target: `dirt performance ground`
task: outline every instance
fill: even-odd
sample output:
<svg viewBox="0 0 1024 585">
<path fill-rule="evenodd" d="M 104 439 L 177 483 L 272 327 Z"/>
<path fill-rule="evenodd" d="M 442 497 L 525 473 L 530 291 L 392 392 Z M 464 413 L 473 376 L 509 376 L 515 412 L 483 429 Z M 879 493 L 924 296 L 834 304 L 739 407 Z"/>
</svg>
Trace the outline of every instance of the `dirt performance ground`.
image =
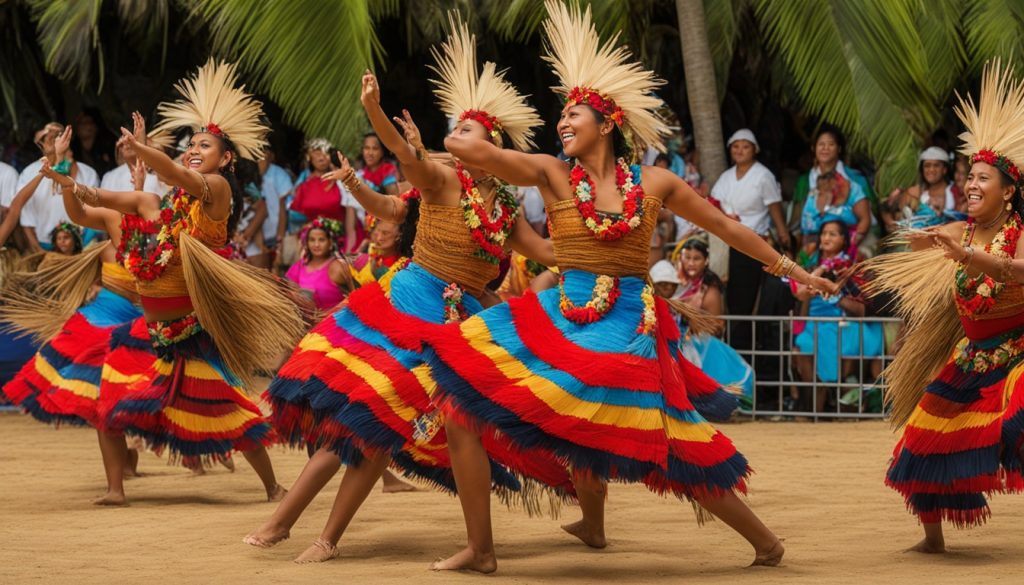
<svg viewBox="0 0 1024 585">
<path fill-rule="evenodd" d="M 898 496 L 881 483 L 895 438 L 883 422 L 840 423 L 743 423 L 722 426 L 756 468 L 748 503 L 785 541 L 788 552 L 781 568 L 745 568 L 753 556 L 746 543 L 719 521 L 698 528 L 689 504 L 653 495 L 639 486 L 611 485 L 607 508 L 608 549 L 590 550 L 560 530 L 559 523 L 578 519 L 578 508 L 564 508 L 561 520 L 528 517 L 493 504 L 499 571 L 486 583 L 700 583 L 705 584 L 882 583 L 889 584 L 1024 583 L 1024 496 L 997 496 L 992 503 L 993 517 L 985 527 L 962 532 L 947 528 L 948 555 L 937 557 L 899 552 L 920 540 L 921 530 Z M 233 475 L 220 467 L 199 478 L 148 453 L 140 461 L 141 477 L 126 484 L 131 506 L 117 509 L 95 508 L 89 501 L 103 492 L 104 482 L 95 433 L 91 429 L 51 428 L 14 413 L 0 416 L 0 583 L 69 582 L 76 583 L 307 583 L 325 580 L 348 583 L 476 583 L 485 578 L 477 575 L 428 572 L 431 560 L 457 552 L 465 543 L 460 507 L 453 497 L 427 490 L 415 493 L 383 494 L 378 487 L 362 508 L 341 543 L 342 557 L 320 565 L 297 565 L 290 562 L 319 535 L 338 484 L 338 478 L 315 500 L 285 542 L 270 550 L 253 549 L 239 541 L 273 512 L 255 474 L 240 456 Z M 274 449 L 271 454 L 281 482 L 290 486 L 306 461 L 305 452 Z"/>
</svg>

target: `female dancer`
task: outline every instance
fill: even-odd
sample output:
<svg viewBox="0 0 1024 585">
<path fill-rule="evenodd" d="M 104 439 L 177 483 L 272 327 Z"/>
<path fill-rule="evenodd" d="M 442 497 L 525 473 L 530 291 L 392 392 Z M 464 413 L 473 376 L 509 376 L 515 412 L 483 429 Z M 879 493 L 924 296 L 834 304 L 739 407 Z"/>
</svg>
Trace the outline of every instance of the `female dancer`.
<svg viewBox="0 0 1024 585">
<path fill-rule="evenodd" d="M 300 345 L 269 388 L 276 409 L 296 406 L 304 415 L 292 416 L 281 433 L 293 437 L 294 421 L 304 421 L 306 439 L 321 446 L 271 519 L 243 541 L 264 548 L 285 539 L 304 508 L 337 470 L 337 458 L 348 464 L 329 520 L 319 539 L 295 560 L 303 562 L 325 561 L 336 556 L 338 540 L 384 469 L 392 461 L 404 471 L 447 489 L 454 489 L 444 435 L 431 405 L 432 379 L 419 354 L 426 330 L 482 310 L 478 298 L 487 283 L 494 278 L 509 243 L 520 252 L 547 264 L 554 261 L 551 251 L 518 213 L 513 190 L 456 161 L 455 169 L 431 160 L 408 113 L 396 121 L 405 129 L 406 143 L 380 107 L 380 96 L 375 77 L 368 72 L 363 79 L 362 102 L 382 141 L 396 153 L 408 179 L 422 192 L 412 261 L 392 278 L 389 296 L 374 282 L 350 294 L 347 307 L 323 321 Z M 528 148 L 538 116 L 488 62 L 478 76 L 474 43 L 465 26 L 452 23 L 453 33 L 436 56 L 440 78 L 436 91 L 444 112 L 459 120 L 453 132 L 500 145 L 506 137 L 518 148 Z M 399 197 L 367 194 L 350 168 L 342 179 L 372 216 L 401 223 L 415 208 Z M 494 483 L 500 494 L 520 487 L 517 481 L 485 459 L 488 488 Z M 547 477 L 552 473 L 568 478 L 553 462 L 537 458 L 534 473 Z M 548 481 L 563 489 L 567 486 L 549 476 Z M 495 446 L 498 455 L 510 455 Z"/>
<path fill-rule="evenodd" d="M 262 479 L 269 500 L 278 500 L 286 491 L 277 483 L 264 445 L 273 440 L 272 429 L 242 388 L 258 370 L 274 369 L 277 354 L 305 329 L 297 309 L 261 271 L 227 261 L 206 247 L 223 248 L 240 207 L 233 206 L 241 197 L 231 171 L 232 159 L 260 153 L 266 129 L 259 121 L 260 104 L 234 86 L 234 66 L 208 62 L 195 77 L 177 86 L 187 99 L 159 106 L 164 119 L 158 129 L 188 127 L 194 131 L 181 166 L 159 151 L 138 143 L 129 131 L 122 129 L 124 137 L 148 166 L 178 189 L 168 199 L 144 192 L 116 192 L 82 187 L 69 178 L 55 175 L 50 177 L 85 204 L 123 212 L 118 256 L 135 280 L 145 316 L 114 331 L 114 349 L 105 358 L 99 413 L 104 430 L 101 442 L 109 492 L 96 503 L 118 505 L 126 503 L 123 489 L 124 433 L 140 436 L 154 449 L 168 448 L 172 455 L 222 461 L 234 450 L 241 450 Z"/>
<path fill-rule="evenodd" d="M 865 266 L 875 276 L 874 289 L 895 291 L 907 328 L 901 351 L 887 370 L 893 423 L 905 426 L 887 475 L 886 484 L 900 493 L 923 526 L 925 539 L 909 550 L 926 553 L 944 553 L 943 520 L 961 528 L 983 524 L 991 513 L 984 494 L 1024 491 L 1021 460 L 1024 441 L 1024 392 L 1021 387 L 1024 359 L 1024 245 L 1021 235 L 1023 140 L 1016 131 L 1024 124 L 1024 82 L 1014 80 L 1012 69 L 996 62 L 985 67 L 978 108 L 972 99 L 962 100 L 956 112 L 966 127 L 960 151 L 972 159 L 966 186 L 968 220 L 910 234 L 913 251 L 882 255 Z"/>
<path fill-rule="evenodd" d="M 730 441 L 696 413 L 686 395 L 686 385 L 704 375 L 677 355 L 678 332 L 664 302 L 658 302 L 644 280 L 651 231 L 662 205 L 771 265 L 771 271 L 832 291 L 835 285 L 805 273 L 751 232 L 724 217 L 668 170 L 626 164 L 615 150 L 630 136 L 636 149 L 660 144 L 659 134 L 668 130 L 653 113 L 661 101 L 648 93 L 660 82 L 628 59 L 627 51 L 601 45 L 589 14 L 548 0 L 545 26 L 552 65 L 562 84 L 556 89 L 569 97 L 558 126 L 565 153 L 575 160 L 571 168 L 552 156 L 503 151 L 480 139 L 455 133 L 446 138 L 446 147 L 459 159 L 516 184 L 538 185 L 547 204 L 558 265 L 563 272 L 558 290 L 523 296 L 433 335 L 428 355 L 445 413 L 452 463 L 467 525 L 470 546 L 452 557 L 434 564 L 434 569 L 470 569 L 488 573 L 496 569 L 490 522 L 486 454 L 480 438 L 496 432 L 526 453 L 552 451 L 574 472 L 585 520 L 568 528 L 586 542 L 604 543 L 604 534 L 586 520 L 588 508 L 599 518 L 603 498 L 583 495 L 603 492 L 603 480 L 644 482 L 651 490 L 693 500 L 742 534 L 755 547 L 755 564 L 777 565 L 784 553 L 781 542 L 734 493 L 745 489 L 747 462 Z"/>
</svg>

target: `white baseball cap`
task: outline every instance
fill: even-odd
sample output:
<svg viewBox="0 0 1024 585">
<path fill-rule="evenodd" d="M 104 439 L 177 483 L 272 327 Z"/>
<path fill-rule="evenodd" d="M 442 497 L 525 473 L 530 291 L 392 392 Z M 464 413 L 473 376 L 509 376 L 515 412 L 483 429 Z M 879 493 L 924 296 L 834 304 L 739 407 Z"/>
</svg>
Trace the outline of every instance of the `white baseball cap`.
<svg viewBox="0 0 1024 585">
<path fill-rule="evenodd" d="M 676 269 L 671 262 L 664 260 L 658 260 L 651 268 L 649 272 L 652 282 L 656 284 L 658 283 L 667 282 L 675 284 L 681 284 Z"/>
<path fill-rule="evenodd" d="M 755 148 L 755 152 L 759 152 L 759 145 L 754 134 L 751 130 L 745 128 L 737 131 L 727 140 L 727 147 L 731 147 L 733 143 L 739 140 L 744 140 L 753 144 Z"/>
<path fill-rule="evenodd" d="M 928 161 L 938 161 L 946 163 L 948 166 L 950 159 L 948 152 L 941 148 L 936 146 L 931 146 L 921 152 L 918 158 L 919 162 Z"/>
</svg>

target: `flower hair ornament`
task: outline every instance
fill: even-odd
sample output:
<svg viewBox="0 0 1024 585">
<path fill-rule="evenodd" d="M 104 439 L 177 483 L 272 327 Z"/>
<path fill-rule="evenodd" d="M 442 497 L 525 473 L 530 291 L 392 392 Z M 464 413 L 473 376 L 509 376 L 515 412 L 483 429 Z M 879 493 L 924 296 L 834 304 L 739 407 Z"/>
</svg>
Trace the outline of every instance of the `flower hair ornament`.
<svg viewBox="0 0 1024 585">
<path fill-rule="evenodd" d="M 82 228 L 75 224 L 66 221 L 62 221 L 51 231 L 50 236 L 51 242 L 55 245 L 57 234 L 62 231 L 67 232 L 72 238 L 74 242 L 74 252 L 80 252 L 83 248 L 83 233 Z"/>
<path fill-rule="evenodd" d="M 534 128 L 542 124 L 542 120 L 536 112 L 504 77 L 504 71 L 498 71 L 494 63 L 488 62 L 483 65 L 482 71 L 478 71 L 475 48 L 476 38 L 470 34 L 467 25 L 460 20 L 457 12 L 453 11 L 448 14 L 450 33 L 439 49 L 431 48 L 431 52 L 437 64 L 429 68 L 438 75 L 438 79 L 431 79 L 435 86 L 434 92 L 441 108 L 448 116 L 461 122 L 468 119 L 475 120 L 485 127 L 496 145 L 502 146 L 502 134 L 506 135 L 517 150 L 525 151 L 535 146 L 533 142 Z"/>
<path fill-rule="evenodd" d="M 959 150 L 974 162 L 984 162 L 994 166 L 1012 179 L 1020 188 L 1022 176 L 1020 164 L 1024 164 L 1024 81 L 1014 79 L 1012 65 L 1002 66 L 998 58 L 986 64 L 983 73 L 979 100 L 977 106 L 970 95 L 965 99 L 957 94 L 960 104 L 954 109 L 967 130 L 960 135 L 963 144 Z"/>
<path fill-rule="evenodd" d="M 664 152 L 663 138 L 671 133 L 671 129 L 661 113 L 663 102 L 652 92 L 666 82 L 631 59 L 631 54 L 626 47 L 615 47 L 618 34 L 602 45 L 593 22 L 589 5 L 582 13 L 578 3 L 567 6 L 558 0 L 545 0 L 548 17 L 543 24 L 545 40 L 545 58 L 560 82 L 551 89 L 565 97 L 567 107 L 584 103 L 614 121 L 631 145 L 635 153 L 642 153 L 648 145 Z"/>
<path fill-rule="evenodd" d="M 236 64 L 215 61 L 211 59 L 192 76 L 176 84 L 175 89 L 184 97 L 171 103 L 161 103 L 156 111 L 162 120 L 153 131 L 174 131 L 185 127 L 194 133 L 204 132 L 229 140 L 236 147 L 239 157 L 259 161 L 267 144 L 266 136 L 269 130 L 263 119 L 262 104 L 245 91 L 244 85 L 237 86 Z"/>
<path fill-rule="evenodd" d="M 335 252 L 344 249 L 345 241 L 344 243 L 345 232 L 344 225 L 341 221 L 324 217 L 319 217 L 308 224 L 300 231 L 299 240 L 302 244 L 302 259 L 304 263 L 310 261 L 307 239 L 310 232 L 315 229 L 319 229 L 324 231 L 331 242 Z"/>
</svg>

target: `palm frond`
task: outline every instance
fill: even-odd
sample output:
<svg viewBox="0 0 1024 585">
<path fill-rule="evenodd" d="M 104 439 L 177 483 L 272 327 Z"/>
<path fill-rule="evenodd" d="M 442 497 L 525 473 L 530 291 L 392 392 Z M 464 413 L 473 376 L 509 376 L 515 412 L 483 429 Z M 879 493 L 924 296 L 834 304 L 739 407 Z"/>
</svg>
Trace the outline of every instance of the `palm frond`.
<svg viewBox="0 0 1024 585">
<path fill-rule="evenodd" d="M 311 135 L 327 137 L 335 143 L 352 150 L 357 144 L 366 125 L 359 99 L 361 74 L 373 64 L 373 53 L 376 41 L 367 0 L 325 3 L 319 0 L 297 0 L 263 3 L 255 11 L 250 4 L 225 0 L 191 0 L 192 11 L 210 25 L 216 53 L 238 60 L 253 87 L 266 94 L 284 109 L 287 120 Z"/>
<path fill-rule="evenodd" d="M 45 66 L 50 72 L 83 88 L 92 79 L 93 57 L 96 52 L 103 52 L 99 40 L 98 19 L 103 6 L 103 0 L 69 0 L 58 2 L 47 0 L 26 0 L 37 24 L 39 42 L 44 54 Z M 98 76 L 98 87 L 102 88 L 105 75 L 102 56 L 97 60 Z"/>
<path fill-rule="evenodd" d="M 741 13 L 749 7 L 749 0 L 704 0 L 705 16 L 708 42 L 714 64 L 719 97 L 724 95 L 735 48 L 739 29 Z"/>
<path fill-rule="evenodd" d="M 1024 63 L 1024 46 L 1021 42 L 1021 38 L 1024 33 L 1024 4 L 1017 0 L 987 0 L 983 2 L 968 2 L 963 18 L 963 32 L 970 65 L 974 71 L 979 71 L 984 63 L 993 57 L 999 56 L 1015 64 Z"/>
</svg>

